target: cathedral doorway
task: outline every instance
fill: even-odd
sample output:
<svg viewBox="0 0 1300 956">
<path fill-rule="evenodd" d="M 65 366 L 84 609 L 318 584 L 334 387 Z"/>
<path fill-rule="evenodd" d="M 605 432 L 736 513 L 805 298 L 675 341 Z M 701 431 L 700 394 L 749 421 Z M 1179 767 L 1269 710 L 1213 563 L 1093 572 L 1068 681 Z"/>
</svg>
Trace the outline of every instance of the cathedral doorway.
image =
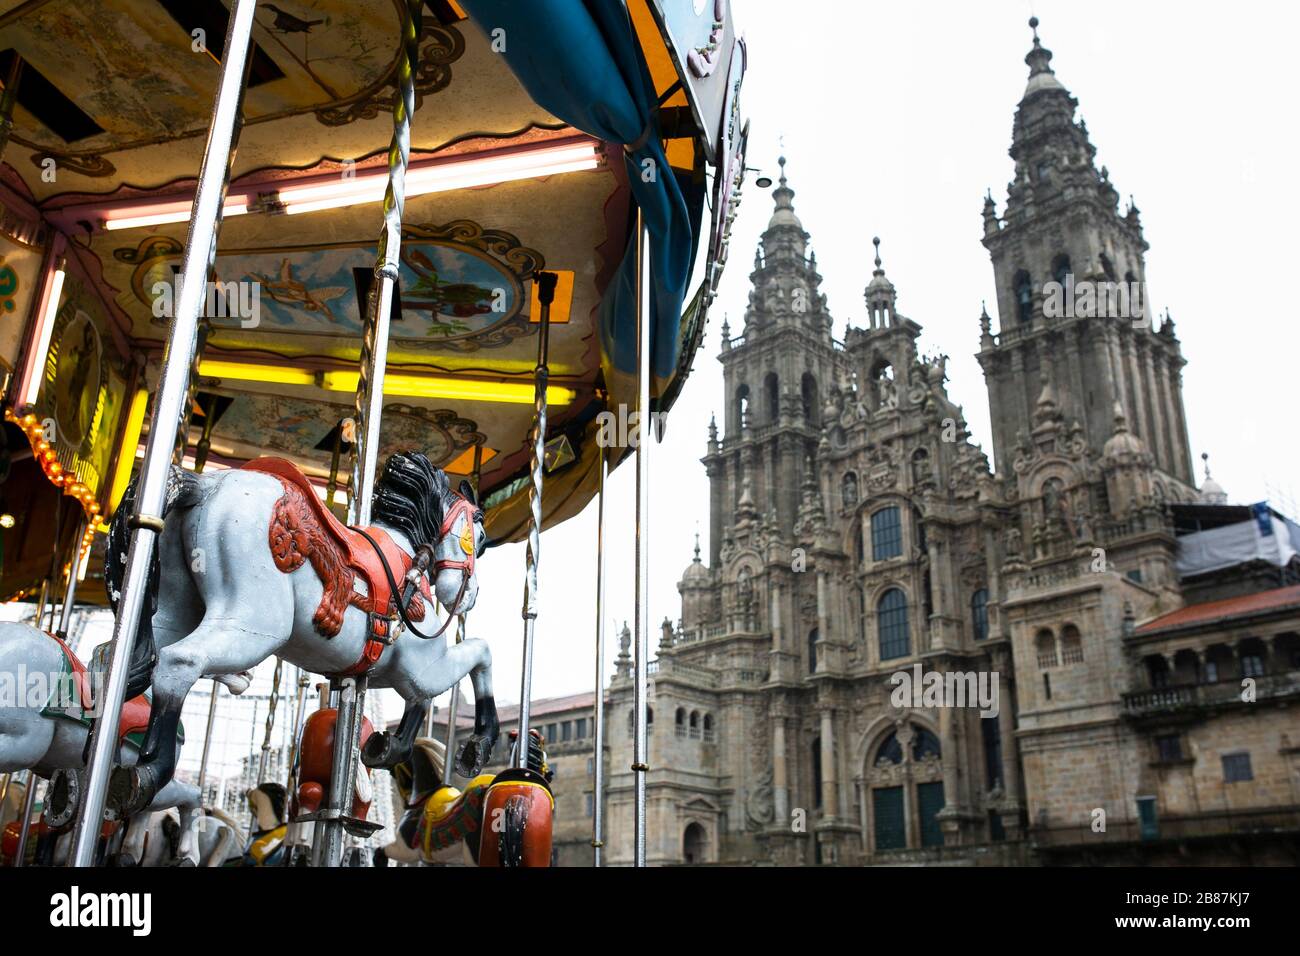
<svg viewBox="0 0 1300 956">
<path fill-rule="evenodd" d="M 938 817 L 945 804 L 940 741 L 934 732 L 919 724 L 905 721 L 884 736 L 869 753 L 864 779 L 869 795 L 867 806 L 871 818 L 864 821 L 872 836 L 870 845 L 873 853 L 942 846 L 945 841 Z"/>
</svg>

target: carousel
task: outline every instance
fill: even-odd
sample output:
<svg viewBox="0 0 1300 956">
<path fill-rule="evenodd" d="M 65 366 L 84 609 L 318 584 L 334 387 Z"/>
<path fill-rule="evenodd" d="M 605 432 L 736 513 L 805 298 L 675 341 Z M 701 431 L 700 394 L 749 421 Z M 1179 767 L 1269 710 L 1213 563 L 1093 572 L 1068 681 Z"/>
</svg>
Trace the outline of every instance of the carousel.
<svg viewBox="0 0 1300 956">
<path fill-rule="evenodd" d="M 424 862 L 460 843 L 480 866 L 549 866 L 552 787 L 544 737 L 529 725 L 535 620 L 548 609 L 537 591 L 541 533 L 598 500 L 597 608 L 572 626 L 592 627 L 596 685 L 595 747 L 602 752 L 603 549 L 636 548 L 635 862 L 644 866 L 647 687 L 649 487 L 657 429 L 637 441 L 636 421 L 662 422 L 688 374 L 727 255 L 728 236 L 747 171 L 739 95 L 747 57 L 726 0 L 298 0 L 277 5 L 249 0 L 29 0 L 0 8 L 0 367 L 5 372 L 0 482 L 0 599 L 36 602 L 31 623 L 0 623 L 0 847 L 7 866 L 139 864 L 343 866 L 348 839 L 372 835 L 370 773 L 390 772 L 406 807 L 389 858 Z M 220 685 L 237 694 L 274 658 L 261 768 L 242 823 L 202 801 Z M 520 643 L 491 650 L 523 655 L 518 728 L 506 739 L 497 723 L 489 645 L 473 633 L 477 562 L 494 560 L 493 545 L 526 541 Z M 608 471 L 627 461 L 637 470 L 635 528 L 604 527 L 603 491 Z M 112 638 L 81 659 L 70 646 L 69 624 L 78 603 L 112 608 Z M 292 753 L 281 779 L 263 779 L 278 704 L 292 725 Z M 383 687 L 400 695 L 405 711 L 393 731 L 370 726 L 364 698 Z M 206 733 L 179 720 L 194 687 L 211 687 Z M 615 446 L 601 438 L 605 411 L 635 423 L 629 442 Z M 455 740 L 460 681 L 472 685 L 473 730 Z M 450 693 L 447 740 L 431 739 L 431 701 Z M 182 747 L 203 750 L 197 786 L 176 773 Z M 601 865 L 601 761 L 597 760 L 592 862 Z M 482 772 L 503 751 L 507 769 Z"/>
</svg>

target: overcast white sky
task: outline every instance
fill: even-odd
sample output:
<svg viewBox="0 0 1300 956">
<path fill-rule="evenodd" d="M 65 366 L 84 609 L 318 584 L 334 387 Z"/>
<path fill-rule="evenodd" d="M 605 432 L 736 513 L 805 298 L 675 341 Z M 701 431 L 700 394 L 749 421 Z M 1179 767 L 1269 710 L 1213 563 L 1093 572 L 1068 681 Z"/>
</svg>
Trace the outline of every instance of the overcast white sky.
<svg viewBox="0 0 1300 956">
<path fill-rule="evenodd" d="M 1172 310 L 1185 356 L 1184 393 L 1194 455 L 1209 451 L 1214 475 L 1238 503 L 1300 492 L 1296 427 L 1297 305 L 1285 293 L 1296 268 L 1300 197 L 1293 38 L 1300 34 L 1300 5 L 1287 3 L 1037 2 L 1032 5 L 1059 78 L 1078 99 L 1099 157 L 1123 196 L 1135 195 L 1150 246 L 1147 274 L 1152 305 Z M 734 7 L 751 52 L 742 105 L 752 121 L 750 164 L 773 172 L 782 135 L 798 214 L 813 239 L 838 338 L 847 322 L 862 322 L 862 290 L 870 276 L 870 237 L 880 235 L 885 268 L 898 289 L 900 311 L 923 325 L 922 347 L 948 353 L 949 390 L 991 456 L 986 391 L 975 359 L 981 300 L 994 301 L 991 266 L 980 241 L 982 197 L 990 187 L 1001 211 L 1013 166 L 1008 155 L 1013 114 L 1026 82 L 1031 5 L 1023 0 L 914 3 L 736 0 Z M 696 368 L 671 415 L 664 444 L 655 449 L 651 551 L 651 638 L 663 618 L 680 616 L 676 583 L 691 557 L 694 531 L 700 529 L 707 555 L 707 481 L 701 464 L 710 414 L 721 407 L 721 373 L 716 357 L 723 312 L 741 328 L 754 246 L 771 212 L 770 194 L 749 185 L 736 227 L 730 264 Z M 574 693 L 593 688 L 595 502 L 583 514 L 542 536 L 534 698 Z M 469 626 L 493 648 L 498 701 L 519 699 L 523 547 L 494 548 L 480 564 L 481 592 Z M 607 502 L 608 677 L 622 621 L 633 617 L 633 470 L 630 463 L 612 476 Z"/>
<path fill-rule="evenodd" d="M 1285 293 L 1296 267 L 1300 193 L 1294 170 L 1298 136 L 1292 39 L 1300 33 L 1300 5 L 1279 3 L 1027 2 L 1020 0 L 910 3 L 738 0 L 733 4 L 751 56 L 741 102 L 752 123 L 750 164 L 774 171 L 782 135 L 795 205 L 816 250 L 838 338 L 847 322 L 862 322 L 862 290 L 870 276 L 870 237 L 880 235 L 885 268 L 898 289 L 900 311 L 923 325 L 922 346 L 949 354 L 949 394 L 962 404 L 976 438 L 992 456 L 984 378 L 975 360 L 981 300 L 995 301 L 980 212 L 988 187 L 1002 209 L 1013 166 L 1008 154 L 1014 109 L 1024 90 L 1031 36 L 1026 19 L 1035 12 L 1057 76 L 1077 98 L 1099 156 L 1122 195 L 1136 198 L 1150 245 L 1147 274 L 1152 305 L 1171 309 L 1186 359 L 1184 393 L 1194 456 L 1208 450 L 1214 474 L 1236 502 L 1260 500 L 1281 489 L 1299 497 L 1294 371 L 1300 344 L 1296 305 Z M 707 546 L 707 480 L 701 463 L 710 413 L 721 409 L 721 371 L 716 359 L 723 312 L 741 328 L 754 247 L 771 211 L 770 193 L 748 186 L 736 227 L 729 266 L 694 373 L 669 419 L 665 444 L 655 449 L 651 550 L 651 640 L 661 619 L 681 614 L 676 583 L 689 560 L 696 528 Z M 535 698 L 579 692 L 593 688 L 595 505 L 542 537 Z M 470 630 L 493 645 L 497 698 L 519 699 L 523 548 L 495 548 L 481 564 L 482 589 Z M 633 470 L 630 463 L 611 477 L 607 506 L 609 658 L 617 652 L 617 628 L 633 615 Z"/>
</svg>

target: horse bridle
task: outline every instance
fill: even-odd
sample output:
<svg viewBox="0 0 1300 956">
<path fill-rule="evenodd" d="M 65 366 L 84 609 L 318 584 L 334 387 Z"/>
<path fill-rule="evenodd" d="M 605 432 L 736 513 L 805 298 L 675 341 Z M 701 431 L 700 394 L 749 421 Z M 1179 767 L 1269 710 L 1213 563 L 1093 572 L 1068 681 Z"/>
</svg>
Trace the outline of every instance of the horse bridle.
<svg viewBox="0 0 1300 956">
<path fill-rule="evenodd" d="M 455 609 L 460 605 L 475 570 L 476 546 L 475 531 L 478 508 L 466 498 L 457 494 L 455 502 L 447 512 L 438 530 L 439 540 L 445 539 L 461 516 L 467 518 L 467 525 L 459 540 L 465 559 L 433 559 L 433 547 L 425 542 L 415 548 L 415 559 L 405 579 L 408 586 L 404 591 L 399 587 L 381 547 L 364 529 L 357 527 L 351 529 L 362 535 L 375 549 L 383 568 L 401 620 L 404 626 L 416 636 L 426 640 L 431 640 L 441 636 L 456 617 Z M 419 576 L 427 573 L 431 563 L 434 579 L 444 570 L 453 569 L 461 571 L 461 582 L 456 596 L 448 610 L 448 617 L 436 632 L 426 635 L 413 624 L 407 614 L 408 605 L 418 591 Z"/>
</svg>

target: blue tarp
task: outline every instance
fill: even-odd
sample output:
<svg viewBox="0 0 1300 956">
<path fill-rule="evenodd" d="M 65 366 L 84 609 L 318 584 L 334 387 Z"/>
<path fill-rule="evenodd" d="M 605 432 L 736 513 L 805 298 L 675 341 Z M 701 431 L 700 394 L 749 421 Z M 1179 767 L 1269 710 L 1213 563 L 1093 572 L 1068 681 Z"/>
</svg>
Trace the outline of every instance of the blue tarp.
<svg viewBox="0 0 1300 956">
<path fill-rule="evenodd" d="M 643 211 L 650 237 L 653 280 L 652 360 L 654 374 L 661 382 L 671 377 L 676 367 L 681 310 L 694 261 L 702 191 L 689 203 L 661 148 L 657 131 L 650 128 L 655 97 L 623 0 L 461 0 L 461 5 L 490 38 L 498 27 L 505 31 L 505 60 L 536 104 L 575 128 L 609 143 L 641 145 L 625 157 L 628 178 L 635 201 Z M 602 343 L 619 371 L 635 374 L 635 236 L 631 237 L 618 272 L 598 309 Z M 650 181 L 642 174 L 647 167 L 656 173 Z"/>
</svg>

